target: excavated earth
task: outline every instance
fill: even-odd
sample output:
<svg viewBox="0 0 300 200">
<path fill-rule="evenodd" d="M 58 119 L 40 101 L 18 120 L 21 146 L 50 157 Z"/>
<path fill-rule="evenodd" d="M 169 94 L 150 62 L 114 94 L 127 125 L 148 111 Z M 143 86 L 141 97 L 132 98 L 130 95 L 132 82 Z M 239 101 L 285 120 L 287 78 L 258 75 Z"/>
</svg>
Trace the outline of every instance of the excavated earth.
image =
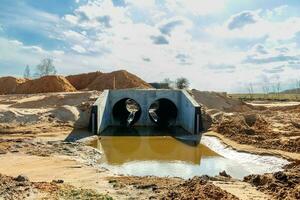
<svg viewBox="0 0 300 200">
<path fill-rule="evenodd" d="M 273 106 L 268 107 L 260 106 L 255 106 L 250 103 L 245 103 L 241 101 L 229 98 L 224 94 L 212 92 L 200 92 L 193 89 L 192 93 L 197 101 L 203 106 L 205 115 L 204 114 L 205 127 L 221 134 L 241 144 L 247 144 L 262 148 L 269 148 L 293 152 L 300 153 L 300 101 L 298 105 L 285 106 L 281 106 L 278 103 Z"/>
<path fill-rule="evenodd" d="M 80 139 L 91 135 L 87 130 L 89 124 L 90 108 L 92 104 L 101 93 L 96 91 L 82 91 L 69 93 L 64 92 L 60 93 L 12 95 L 0 95 L 0 199 L 140 199 L 299 199 L 299 187 L 300 174 L 299 159 L 290 157 L 291 164 L 285 167 L 284 171 L 260 175 L 250 175 L 244 178 L 244 182 L 229 178 L 224 171 L 217 177 L 200 176 L 187 180 L 175 178 L 120 176 L 98 166 L 102 155 L 98 150 L 86 145 L 86 141 Z M 271 149 L 299 155 L 299 130 L 300 109 L 299 105 L 285 106 L 276 105 L 267 107 L 254 105 L 229 98 L 224 94 L 209 92 L 201 92 L 194 90 L 190 92 L 203 107 L 205 126 L 209 130 L 213 130 L 228 140 L 260 149 Z"/>
<path fill-rule="evenodd" d="M 270 150 L 289 159 L 292 163 L 286 166 L 284 172 L 277 172 L 272 174 L 256 175 L 250 175 L 244 178 L 244 181 L 249 183 L 261 191 L 272 196 L 276 199 L 300 199 L 300 162 L 299 158 L 300 148 L 300 102 L 291 102 L 290 105 L 284 102 L 282 104 L 277 102 L 264 102 L 264 106 L 255 104 L 251 102 L 246 103 L 239 100 L 228 98 L 226 94 L 211 92 L 201 92 L 193 89 L 192 94 L 203 107 L 205 127 L 210 130 L 217 132 L 216 137 L 220 134 L 226 138 L 242 145 L 248 145 L 256 147 L 265 151 Z M 292 155 L 287 157 L 285 155 Z"/>
<path fill-rule="evenodd" d="M 94 90 L 101 91 L 107 89 L 114 89 L 137 88 L 152 88 L 150 85 L 140 78 L 130 73 L 125 70 L 120 70 L 109 73 L 95 72 L 84 74 L 71 75 L 66 77 L 53 75 L 30 80 L 31 79 L 26 79 L 11 77 L 0 77 L 0 95 L 13 94 L 33 94 L 40 93 L 63 92 L 74 92 L 78 90 Z"/>
</svg>

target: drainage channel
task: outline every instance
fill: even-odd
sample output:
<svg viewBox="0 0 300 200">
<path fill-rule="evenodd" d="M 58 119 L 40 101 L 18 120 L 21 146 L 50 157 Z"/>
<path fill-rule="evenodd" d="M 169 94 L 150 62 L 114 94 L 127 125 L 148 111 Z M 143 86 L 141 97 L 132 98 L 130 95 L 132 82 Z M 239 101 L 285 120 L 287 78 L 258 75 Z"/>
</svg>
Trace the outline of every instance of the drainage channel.
<svg viewBox="0 0 300 200">
<path fill-rule="evenodd" d="M 195 176 L 207 175 L 212 176 L 218 175 L 223 169 L 234 178 L 240 179 L 250 174 L 261 174 L 271 172 L 280 171 L 284 165 L 289 164 L 286 160 L 272 156 L 263 156 L 247 153 L 239 152 L 227 147 L 220 142 L 217 138 L 205 136 L 201 137 L 201 143 L 199 143 L 200 139 L 190 135 L 182 134 L 182 130 L 177 130 L 171 134 L 166 130 L 159 130 L 139 127 L 129 134 L 124 134 L 121 129 L 111 127 L 106 132 L 106 134 L 93 143 L 93 147 L 100 149 L 103 153 L 102 161 L 100 165 L 117 174 L 140 176 L 146 176 L 151 175 L 161 177 L 180 177 L 186 179 Z"/>
</svg>

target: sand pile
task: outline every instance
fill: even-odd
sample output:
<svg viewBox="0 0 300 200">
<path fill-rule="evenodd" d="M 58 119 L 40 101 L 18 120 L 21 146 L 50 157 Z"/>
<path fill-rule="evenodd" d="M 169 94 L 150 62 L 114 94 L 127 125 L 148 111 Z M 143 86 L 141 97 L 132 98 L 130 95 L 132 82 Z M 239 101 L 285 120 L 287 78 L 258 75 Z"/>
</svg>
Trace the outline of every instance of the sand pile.
<svg viewBox="0 0 300 200">
<path fill-rule="evenodd" d="M 21 100 L 17 102 L 10 105 L 10 107 L 17 108 L 33 109 L 50 108 L 58 107 L 66 105 L 73 106 L 79 106 L 83 103 L 89 103 L 87 102 L 93 103 L 98 96 L 100 92 L 73 92 L 75 93 L 71 93 L 55 94 L 35 95 L 32 97 L 24 98 Z"/>
<path fill-rule="evenodd" d="M 104 74 L 100 72 L 90 72 L 92 73 L 87 73 L 75 75 L 71 75 L 66 77 L 66 78 L 77 90 L 81 90 L 86 88 L 98 77 Z"/>
<path fill-rule="evenodd" d="M 24 83 L 28 80 L 22 78 L 8 77 L 4 77 L 0 78 L 0 95 L 7 94 L 12 94 L 16 92 L 17 88 L 20 84 Z"/>
<path fill-rule="evenodd" d="M 147 83 L 138 77 L 124 70 L 119 70 L 121 71 L 116 71 L 109 73 L 104 73 L 96 78 L 86 89 L 91 90 L 101 90 L 99 91 L 106 89 L 114 89 L 137 88 L 151 88 L 151 86 Z"/>
<path fill-rule="evenodd" d="M 61 92 L 73 92 L 77 90 L 96 90 L 101 91 L 105 89 L 114 89 L 137 88 L 152 88 L 150 85 L 138 77 L 124 70 L 120 70 L 109 73 L 96 72 L 88 73 L 84 74 L 72 75 L 66 77 L 60 76 L 45 76 L 38 79 L 31 80 L 21 79 L 23 78 L 6 77 L 0 78 L 0 94 L 34 94 L 38 93 Z"/>
<path fill-rule="evenodd" d="M 244 102 L 227 97 L 226 94 L 216 92 L 200 91 L 193 89 L 191 92 L 197 102 L 202 105 L 208 109 L 216 109 L 220 111 L 227 112 L 236 112 L 249 111 L 252 109 L 250 105 L 245 104 Z"/>
<path fill-rule="evenodd" d="M 39 93 L 58 92 L 73 92 L 77 90 L 70 84 L 70 83 L 67 79 L 62 76 L 45 76 L 38 79 L 31 80 L 27 81 L 24 83 L 19 85 L 16 90 L 16 93 L 21 94 L 32 94 Z"/>
</svg>

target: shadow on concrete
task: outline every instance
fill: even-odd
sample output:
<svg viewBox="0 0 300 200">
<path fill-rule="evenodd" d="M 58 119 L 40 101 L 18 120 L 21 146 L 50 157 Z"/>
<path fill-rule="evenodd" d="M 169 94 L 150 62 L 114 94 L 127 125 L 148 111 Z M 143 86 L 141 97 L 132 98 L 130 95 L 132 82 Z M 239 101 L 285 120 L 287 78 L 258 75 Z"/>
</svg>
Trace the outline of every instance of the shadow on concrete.
<svg viewBox="0 0 300 200">
<path fill-rule="evenodd" d="M 105 129 L 101 134 L 101 136 L 116 136 L 120 137 L 125 136 L 149 136 L 147 137 L 156 136 L 169 136 L 175 138 L 175 139 L 188 145 L 195 146 L 199 144 L 201 139 L 201 135 L 193 135 L 182 128 L 180 127 L 169 127 L 165 128 L 159 127 L 128 127 L 110 126 Z"/>
</svg>

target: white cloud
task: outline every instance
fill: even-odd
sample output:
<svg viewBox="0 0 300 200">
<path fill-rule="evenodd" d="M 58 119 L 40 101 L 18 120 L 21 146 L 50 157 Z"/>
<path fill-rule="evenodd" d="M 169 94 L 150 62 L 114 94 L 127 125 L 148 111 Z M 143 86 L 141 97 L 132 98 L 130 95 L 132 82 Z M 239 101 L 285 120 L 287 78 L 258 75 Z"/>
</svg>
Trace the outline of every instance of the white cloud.
<svg viewBox="0 0 300 200">
<path fill-rule="evenodd" d="M 140 76 L 147 81 L 160 81 L 166 77 L 174 79 L 180 76 L 186 76 L 192 83 L 192 87 L 205 90 L 236 90 L 248 81 L 257 83 L 262 80 L 262 76 L 269 78 L 279 72 L 288 77 L 296 76 L 298 61 L 293 58 L 300 55 L 296 45 L 292 38 L 299 30 L 300 18 L 278 18 L 274 20 L 271 16 L 279 16 L 286 12 L 286 7 L 278 8 L 269 11 L 269 16 L 265 10 L 241 11 L 222 21 L 222 14 L 225 8 L 227 0 L 171 0 L 159 1 L 155 0 L 143 1 L 126 0 L 124 5 L 115 7 L 111 0 L 92 0 L 94 1 L 81 2 L 73 12 L 65 15 L 57 22 L 57 15 L 49 22 L 54 31 L 54 38 L 62 40 L 64 52 L 60 49 L 50 51 L 38 46 L 29 46 L 17 41 L 13 41 L 0 37 L 0 44 L 6 51 L 0 48 L 0 63 L 9 63 L 15 57 L 19 57 L 14 66 L 35 65 L 44 57 L 50 57 L 54 59 L 54 63 L 60 73 L 67 74 L 98 70 L 109 71 L 123 68 Z M 245 45 L 242 47 L 236 47 L 227 43 L 229 41 Z M 209 21 L 218 18 L 218 24 L 213 24 Z M 206 18 L 204 25 L 200 22 Z M 250 43 L 243 44 L 245 40 Z M 281 77 L 282 82 L 286 79 Z M 51 30 L 48 34 L 52 35 Z"/>
<path fill-rule="evenodd" d="M 139 8 L 151 8 L 155 7 L 156 3 L 155 4 L 155 0 L 141 0 L 143 1 L 137 0 L 125 0 L 125 2 L 129 4 L 130 5 L 131 5 L 135 6 Z"/>
<path fill-rule="evenodd" d="M 85 53 L 86 51 L 86 49 L 79 45 L 75 45 L 72 47 L 70 48 L 79 53 Z"/>
<path fill-rule="evenodd" d="M 202 15 L 215 14 L 223 10 L 225 7 L 226 0 L 177 0 L 166 0 L 166 5 L 169 10 L 174 12 L 174 11 L 178 13 L 183 13 L 187 14 L 190 13 L 197 16 L 199 15 L 201 16 Z"/>
<path fill-rule="evenodd" d="M 231 16 L 227 23 L 227 25 L 228 29 L 232 30 L 235 29 L 239 29 L 244 27 L 250 24 L 253 24 L 259 21 L 260 19 L 260 17 L 258 15 L 258 11 L 254 12 L 255 11 L 243 11 L 235 15 Z"/>
</svg>

